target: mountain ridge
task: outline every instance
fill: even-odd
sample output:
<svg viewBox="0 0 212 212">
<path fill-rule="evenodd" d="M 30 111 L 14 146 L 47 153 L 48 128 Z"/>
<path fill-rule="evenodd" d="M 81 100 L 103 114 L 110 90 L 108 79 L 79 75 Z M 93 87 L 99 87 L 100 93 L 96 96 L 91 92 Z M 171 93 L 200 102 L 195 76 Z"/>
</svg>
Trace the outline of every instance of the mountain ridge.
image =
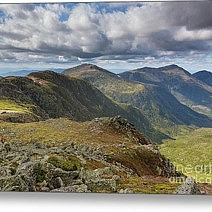
<svg viewBox="0 0 212 212">
<path fill-rule="evenodd" d="M 156 131 L 140 111 L 133 108 L 129 105 L 122 106 L 122 105 L 116 103 L 107 97 L 99 90 L 87 82 L 79 79 L 66 77 L 68 76 L 50 71 L 41 71 L 39 72 L 34 72 L 25 77 L 6 77 L 0 79 L 0 89 L 1 95 L 0 102 L 5 105 L 5 109 L 10 108 L 21 108 L 23 112 L 18 111 L 15 113 L 11 113 L 11 110 L 4 110 L 2 114 L 0 114 L 0 119 L 16 122 L 28 122 L 32 121 L 45 120 L 49 118 L 55 118 L 64 117 L 79 121 L 85 121 L 100 117 L 108 117 L 119 115 L 127 119 L 136 126 L 136 128 L 155 141 L 161 141 L 162 138 L 168 138 L 165 134 Z M 26 118 L 26 114 L 28 115 L 28 119 Z M 6 101 L 10 99 L 10 102 Z"/>
<path fill-rule="evenodd" d="M 204 113 L 209 116 L 212 112 L 211 110 L 212 106 L 212 88 L 194 77 L 191 74 L 180 67 L 175 65 L 170 65 L 172 66 L 168 66 L 157 68 L 147 68 L 149 69 L 142 68 L 129 71 L 123 72 L 120 76 L 127 80 L 145 83 L 154 84 L 164 88 L 168 91 L 172 93 L 181 103 L 186 105 L 192 109 L 198 112 Z"/>
</svg>

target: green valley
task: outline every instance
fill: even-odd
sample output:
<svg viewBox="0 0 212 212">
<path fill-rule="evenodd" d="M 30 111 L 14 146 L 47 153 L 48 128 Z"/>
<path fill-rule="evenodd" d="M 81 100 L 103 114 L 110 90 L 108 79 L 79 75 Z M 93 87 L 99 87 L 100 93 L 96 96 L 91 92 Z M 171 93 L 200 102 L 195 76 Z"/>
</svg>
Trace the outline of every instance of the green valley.
<svg viewBox="0 0 212 212">
<path fill-rule="evenodd" d="M 207 183 L 212 184 L 212 128 L 200 128 L 182 135 L 175 138 L 177 140 L 165 140 L 164 144 L 160 145 L 160 152 L 172 161 L 178 169 L 178 170 L 183 172 L 185 175 L 194 177 L 198 182 Z"/>
</svg>

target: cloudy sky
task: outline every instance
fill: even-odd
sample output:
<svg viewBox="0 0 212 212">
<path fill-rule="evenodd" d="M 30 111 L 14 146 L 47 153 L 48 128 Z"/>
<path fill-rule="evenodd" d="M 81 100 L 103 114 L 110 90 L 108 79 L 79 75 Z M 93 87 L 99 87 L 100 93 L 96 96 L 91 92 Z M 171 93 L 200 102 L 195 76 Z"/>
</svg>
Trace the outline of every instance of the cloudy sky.
<svg viewBox="0 0 212 212">
<path fill-rule="evenodd" d="M 30 69 L 63 68 L 71 67 L 83 63 L 92 63 L 117 72 L 145 66 L 157 67 L 174 63 L 192 72 L 204 69 L 212 71 L 212 2 L 172 2 L 110 3 L 81 3 L 45 4 L 0 4 L 0 74 L 9 70 Z"/>
</svg>

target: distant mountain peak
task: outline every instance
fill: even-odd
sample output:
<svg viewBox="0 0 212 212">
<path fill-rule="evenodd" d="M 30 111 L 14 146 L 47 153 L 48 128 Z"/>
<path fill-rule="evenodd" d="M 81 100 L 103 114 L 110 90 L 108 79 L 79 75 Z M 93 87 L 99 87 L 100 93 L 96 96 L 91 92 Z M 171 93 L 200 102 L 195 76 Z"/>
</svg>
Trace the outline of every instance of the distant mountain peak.
<svg viewBox="0 0 212 212">
<path fill-rule="evenodd" d="M 105 69 L 93 64 L 85 63 L 86 64 L 82 64 L 72 68 L 67 69 L 62 72 L 63 74 L 73 76 L 80 76 L 82 74 L 88 74 L 92 72 L 93 73 L 103 73 L 109 75 L 113 77 L 117 78 L 119 77 L 115 74 Z"/>
<path fill-rule="evenodd" d="M 99 69 L 101 68 L 93 64 L 89 63 L 85 63 L 80 65 L 79 65 L 73 68 L 84 68 L 95 69 Z"/>
<path fill-rule="evenodd" d="M 183 68 L 175 64 L 171 64 L 171 65 L 164 66 L 166 67 L 169 68 L 167 67 L 172 68 Z"/>
<path fill-rule="evenodd" d="M 79 68 L 88 69 L 95 69 L 100 70 L 104 69 L 94 64 L 88 63 L 84 63 L 82 64 L 81 64 L 72 68 L 73 69 L 81 69 Z"/>
<path fill-rule="evenodd" d="M 175 64 L 170 64 L 172 65 L 168 65 L 163 67 L 159 67 L 158 70 L 162 70 L 164 73 L 164 71 L 167 72 L 165 71 L 177 70 L 178 73 L 182 73 L 190 76 L 191 74 L 183 68 Z"/>
<path fill-rule="evenodd" d="M 192 75 L 201 74 L 199 73 L 209 74 L 210 75 L 211 74 L 212 76 L 212 73 L 209 71 L 205 70 L 201 70 L 201 71 L 196 72 Z"/>
<path fill-rule="evenodd" d="M 205 83 L 210 86 L 212 86 L 212 73 L 208 71 L 204 70 L 200 71 L 199 71 L 193 74 L 192 76 L 201 81 Z"/>
<path fill-rule="evenodd" d="M 133 70 L 129 71 L 132 72 L 157 72 L 157 73 L 161 72 L 166 73 L 168 72 L 180 75 L 184 74 L 182 75 L 185 75 L 190 76 L 191 74 L 183 68 L 175 64 L 171 64 L 171 65 L 164 66 L 156 68 L 154 67 L 146 67 L 140 68 Z"/>
</svg>

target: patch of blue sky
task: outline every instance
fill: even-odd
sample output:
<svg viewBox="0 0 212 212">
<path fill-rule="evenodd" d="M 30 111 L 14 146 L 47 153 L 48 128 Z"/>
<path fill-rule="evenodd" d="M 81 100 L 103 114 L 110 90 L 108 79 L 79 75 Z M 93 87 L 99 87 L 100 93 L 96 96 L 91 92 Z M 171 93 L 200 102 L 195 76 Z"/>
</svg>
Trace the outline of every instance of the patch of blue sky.
<svg viewBox="0 0 212 212">
<path fill-rule="evenodd" d="M 6 15 L 3 10 L 0 9 L 0 24 L 3 24 L 9 19 L 13 17 L 10 15 Z"/>
<path fill-rule="evenodd" d="M 1 9 L 0 12 L 0 24 L 4 23 L 5 21 L 5 15 L 3 11 Z"/>
<path fill-rule="evenodd" d="M 121 12 L 125 13 L 129 8 L 130 7 L 142 7 L 143 5 L 143 3 L 141 2 L 108 2 L 103 3 L 99 2 L 86 2 L 82 3 L 59 3 L 62 5 L 66 8 L 70 10 L 71 11 L 72 9 L 80 4 L 88 4 L 96 9 L 97 12 L 104 13 L 108 13 Z M 68 18 L 64 15 L 64 17 L 61 17 L 61 20 L 66 19 Z"/>
<path fill-rule="evenodd" d="M 71 10 L 76 6 L 80 4 L 81 3 L 75 2 L 76 3 L 72 2 L 74 3 L 59 3 L 62 5 L 66 8 L 70 10 Z"/>
<path fill-rule="evenodd" d="M 129 8 L 130 7 L 142 7 L 143 4 L 140 2 L 109 2 L 107 3 L 89 3 L 93 6 L 100 12 L 103 13 L 108 13 L 121 12 L 125 13 Z"/>
<path fill-rule="evenodd" d="M 4 14 L 3 10 L 0 9 L 0 17 L 4 17 L 5 16 L 5 12 Z"/>
<path fill-rule="evenodd" d="M 70 14 L 69 13 L 65 13 L 63 12 L 59 17 L 59 21 L 62 22 L 66 22 L 68 19 Z"/>
</svg>

